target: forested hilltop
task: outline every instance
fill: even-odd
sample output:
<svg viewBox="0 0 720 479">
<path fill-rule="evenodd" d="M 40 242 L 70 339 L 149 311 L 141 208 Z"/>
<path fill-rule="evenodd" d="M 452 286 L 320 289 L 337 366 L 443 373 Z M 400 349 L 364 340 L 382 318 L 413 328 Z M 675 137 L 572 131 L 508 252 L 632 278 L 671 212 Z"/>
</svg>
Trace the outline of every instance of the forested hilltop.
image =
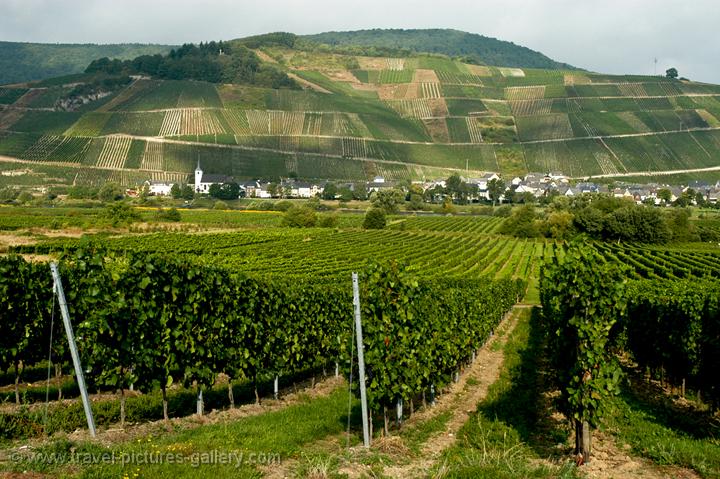
<svg viewBox="0 0 720 479">
<path fill-rule="evenodd" d="M 104 57 L 115 58 L 122 60 L 130 59 L 143 55 L 151 55 L 161 53 L 166 53 L 173 47 L 168 45 L 142 44 L 109 44 L 105 45 L 91 44 L 52 44 L 9 42 L 0 41 L 0 84 L 16 83 L 43 79 L 82 72 L 92 60 Z"/>
<path fill-rule="evenodd" d="M 329 32 L 313 35 L 307 35 L 302 38 L 336 47 L 342 47 L 352 54 L 354 46 L 367 46 L 405 50 L 409 52 L 423 52 L 443 54 L 454 57 L 461 57 L 463 61 L 470 63 L 516 67 L 555 69 L 574 69 L 570 65 L 553 60 L 538 52 L 516 44 L 481 35 L 450 29 L 373 29 L 347 32 Z"/>
</svg>

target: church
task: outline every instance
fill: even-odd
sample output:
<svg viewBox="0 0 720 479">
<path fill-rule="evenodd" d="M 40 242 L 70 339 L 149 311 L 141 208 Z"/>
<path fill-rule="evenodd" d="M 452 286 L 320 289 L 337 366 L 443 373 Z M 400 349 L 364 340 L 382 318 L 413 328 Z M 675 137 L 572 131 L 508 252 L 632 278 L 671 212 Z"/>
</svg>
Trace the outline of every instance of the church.
<svg viewBox="0 0 720 479">
<path fill-rule="evenodd" d="M 195 171 L 194 182 L 194 189 L 195 193 L 208 194 L 211 184 L 220 184 L 220 185 L 233 182 L 232 178 L 225 175 L 209 174 L 205 174 L 201 168 L 199 160 Z"/>
</svg>

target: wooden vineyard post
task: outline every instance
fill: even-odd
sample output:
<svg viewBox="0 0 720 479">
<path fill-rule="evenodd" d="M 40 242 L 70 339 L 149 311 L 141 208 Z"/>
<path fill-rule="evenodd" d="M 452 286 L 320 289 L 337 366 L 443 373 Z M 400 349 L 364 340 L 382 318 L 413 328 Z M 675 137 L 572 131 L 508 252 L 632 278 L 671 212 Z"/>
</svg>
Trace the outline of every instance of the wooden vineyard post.
<svg viewBox="0 0 720 479">
<path fill-rule="evenodd" d="M 73 362 L 77 380 L 90 433 L 92 437 L 96 437 L 96 432 L 93 414 L 85 382 L 79 355 L 74 336 L 72 325 L 70 321 L 68 309 L 60 277 L 56 263 L 52 262 L 50 266 L 54 282 L 54 289 L 60 308 Z"/>
<path fill-rule="evenodd" d="M 364 352 L 361 322 L 358 277 L 358 273 L 352 272 L 353 290 L 353 295 L 354 313 L 356 325 L 356 335 L 358 355 L 359 375 L 359 381 L 361 400 L 361 406 L 363 429 L 364 446 L 369 449 L 370 445 L 368 409 L 365 376 Z"/>
<path fill-rule="evenodd" d="M 582 464 L 590 462 L 591 452 L 591 431 L 589 421 L 575 420 L 576 434 L 576 453 L 578 457 L 582 457 Z"/>
<path fill-rule="evenodd" d="M 196 414 L 200 416 L 204 415 L 204 403 L 203 394 L 202 390 L 200 386 L 198 386 L 198 392 L 196 402 Z"/>
</svg>

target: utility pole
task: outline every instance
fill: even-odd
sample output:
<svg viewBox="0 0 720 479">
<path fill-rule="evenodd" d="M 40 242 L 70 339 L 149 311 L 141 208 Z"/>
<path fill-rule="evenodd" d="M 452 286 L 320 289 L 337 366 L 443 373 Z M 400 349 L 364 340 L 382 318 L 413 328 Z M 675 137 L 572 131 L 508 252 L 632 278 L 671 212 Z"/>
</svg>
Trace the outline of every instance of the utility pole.
<svg viewBox="0 0 720 479">
<path fill-rule="evenodd" d="M 363 429 L 364 447 L 370 448 L 369 424 L 367 399 L 365 375 L 364 350 L 363 343 L 360 309 L 360 304 L 358 278 L 358 273 L 352 272 L 353 290 L 353 295 L 354 313 L 356 325 L 356 335 L 358 354 L 359 376 L 359 380 L 361 399 L 361 408 Z"/>
<path fill-rule="evenodd" d="M 70 319 L 67 305 L 58 268 L 56 263 L 52 262 L 50 266 L 54 282 L 54 290 L 60 307 L 65 329 L 67 335 L 77 380 L 90 433 L 92 437 L 96 437 L 96 431 L 93 415 L 81 364 Z"/>
<path fill-rule="evenodd" d="M 654 75 L 657 76 L 657 65 L 658 61 L 657 57 L 655 58 L 654 59 Z"/>
</svg>

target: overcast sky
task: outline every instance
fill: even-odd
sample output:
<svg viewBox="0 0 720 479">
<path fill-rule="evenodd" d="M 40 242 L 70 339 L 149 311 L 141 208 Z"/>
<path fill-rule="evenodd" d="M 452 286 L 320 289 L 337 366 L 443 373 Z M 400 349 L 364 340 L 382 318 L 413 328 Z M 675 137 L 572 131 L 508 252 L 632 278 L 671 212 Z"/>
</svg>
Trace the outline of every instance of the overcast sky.
<svg viewBox="0 0 720 479">
<path fill-rule="evenodd" d="M 174 44 L 235 38 L 272 31 L 288 31 L 300 34 L 371 28 L 452 28 L 499 38 L 537 50 L 556 60 L 598 72 L 652 74 L 654 70 L 654 57 L 658 57 L 658 72 L 675 65 L 683 76 L 700 81 L 720 83 L 720 39 L 716 33 L 720 21 L 720 2 L 716 0 L 607 0 L 590 2 L 586 0 L 375 0 L 354 1 L 330 0 L 203 0 L 0 0 L 0 40 L 15 41 L 77 43 L 106 43 L 129 42 Z"/>
</svg>

